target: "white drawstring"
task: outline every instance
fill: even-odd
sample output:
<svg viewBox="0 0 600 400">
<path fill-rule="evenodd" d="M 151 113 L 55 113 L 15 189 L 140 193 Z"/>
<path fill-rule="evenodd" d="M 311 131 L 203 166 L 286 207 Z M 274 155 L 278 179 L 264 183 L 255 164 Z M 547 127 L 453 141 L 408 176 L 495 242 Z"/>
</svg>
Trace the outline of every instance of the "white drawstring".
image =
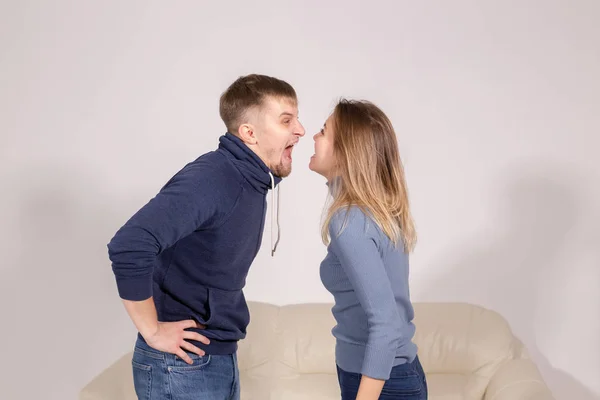
<svg viewBox="0 0 600 400">
<path fill-rule="evenodd" d="M 277 203 L 275 203 L 275 186 L 273 174 L 269 172 L 271 180 L 272 197 L 271 222 L 271 253 L 272 257 L 273 257 L 280 239 L 279 209 L 280 190 L 278 185 L 277 190 Z M 277 228 L 277 238 L 274 245 L 273 242 L 273 224 L 276 220 Z"/>
</svg>

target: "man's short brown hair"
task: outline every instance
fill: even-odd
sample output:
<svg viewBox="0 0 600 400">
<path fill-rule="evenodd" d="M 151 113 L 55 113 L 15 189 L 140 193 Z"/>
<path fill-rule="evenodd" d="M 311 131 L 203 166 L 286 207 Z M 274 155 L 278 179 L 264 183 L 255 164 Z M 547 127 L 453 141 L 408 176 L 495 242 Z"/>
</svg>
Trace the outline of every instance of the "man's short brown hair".
<svg viewBox="0 0 600 400">
<path fill-rule="evenodd" d="M 286 98 L 292 100 L 295 104 L 297 101 L 297 96 L 295 91 L 291 85 L 286 82 L 276 78 L 263 75 L 251 74 L 252 75 L 242 76 L 232 83 L 226 91 L 221 95 L 219 111 L 222 119 L 230 133 L 237 135 L 238 128 L 242 124 L 246 113 L 250 108 L 262 106 L 266 97 L 271 96 L 277 98 Z"/>
</svg>

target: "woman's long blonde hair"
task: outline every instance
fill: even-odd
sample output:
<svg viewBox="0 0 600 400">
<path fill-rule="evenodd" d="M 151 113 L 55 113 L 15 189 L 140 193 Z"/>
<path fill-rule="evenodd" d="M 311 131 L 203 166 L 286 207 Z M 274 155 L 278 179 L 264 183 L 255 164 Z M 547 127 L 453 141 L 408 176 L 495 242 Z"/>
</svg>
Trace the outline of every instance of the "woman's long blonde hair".
<svg viewBox="0 0 600 400">
<path fill-rule="evenodd" d="M 396 135 L 390 120 L 379 108 L 370 102 L 341 99 L 333 111 L 334 148 L 333 152 L 336 162 L 336 180 L 332 203 L 327 210 L 322 229 L 322 237 L 325 244 L 329 244 L 329 225 L 334 214 L 339 210 L 357 206 L 374 220 L 396 246 L 402 241 L 405 252 L 412 252 L 416 243 L 416 233 L 410 210 L 404 171 L 400 157 Z"/>
</svg>

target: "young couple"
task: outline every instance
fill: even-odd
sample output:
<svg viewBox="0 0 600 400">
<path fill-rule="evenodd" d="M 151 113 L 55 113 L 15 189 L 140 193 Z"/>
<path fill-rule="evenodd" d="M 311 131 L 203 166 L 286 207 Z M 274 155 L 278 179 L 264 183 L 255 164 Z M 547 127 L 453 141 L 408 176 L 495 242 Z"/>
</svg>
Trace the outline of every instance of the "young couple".
<svg viewBox="0 0 600 400">
<path fill-rule="evenodd" d="M 119 229 L 107 246 L 119 294 L 138 331 L 132 365 L 136 393 L 140 400 L 173 399 L 239 400 L 240 389 L 236 355 L 237 342 L 245 337 L 250 316 L 242 290 L 250 267 L 261 244 L 267 205 L 266 196 L 282 179 L 291 173 L 293 147 L 306 133 L 298 118 L 298 103 L 295 90 L 285 81 L 262 75 L 250 75 L 238 78 L 220 97 L 220 113 L 228 132 L 220 137 L 218 149 L 203 155 L 183 168 L 170 179 L 158 193 Z M 332 202 L 322 229 L 323 240 L 328 246 L 328 252 L 320 267 L 321 281 L 335 298 L 333 313 L 337 323 L 332 332 L 336 338 L 336 361 L 342 400 L 427 399 L 427 383 L 412 340 L 415 330 L 408 285 L 408 254 L 415 244 L 415 234 L 395 132 L 390 121 L 381 110 L 369 102 L 341 100 L 314 138 L 315 154 L 311 157 L 309 168 L 327 179 Z"/>
</svg>

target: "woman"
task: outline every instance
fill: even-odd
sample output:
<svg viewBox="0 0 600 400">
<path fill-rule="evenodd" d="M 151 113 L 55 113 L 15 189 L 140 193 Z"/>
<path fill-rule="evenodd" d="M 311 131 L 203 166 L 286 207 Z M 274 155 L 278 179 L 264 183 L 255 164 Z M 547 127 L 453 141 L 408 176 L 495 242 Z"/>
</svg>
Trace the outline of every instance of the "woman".
<svg viewBox="0 0 600 400">
<path fill-rule="evenodd" d="M 332 332 L 336 338 L 336 361 L 342 400 L 382 400 L 427 399 L 427 386 L 425 376 L 417 355 L 417 347 L 412 341 L 415 329 L 412 322 L 414 314 L 409 296 L 408 277 L 408 253 L 413 249 L 416 236 L 410 212 L 406 186 L 395 133 L 390 121 L 380 109 L 370 102 L 341 100 L 337 105 L 321 131 L 314 136 L 315 152 L 308 167 L 327 178 L 332 202 L 328 209 L 322 231 L 323 242 L 328 245 L 328 254 L 321 264 L 320 273 L 323 284 L 334 296 L 335 304 L 332 310 L 337 323 Z"/>
</svg>

